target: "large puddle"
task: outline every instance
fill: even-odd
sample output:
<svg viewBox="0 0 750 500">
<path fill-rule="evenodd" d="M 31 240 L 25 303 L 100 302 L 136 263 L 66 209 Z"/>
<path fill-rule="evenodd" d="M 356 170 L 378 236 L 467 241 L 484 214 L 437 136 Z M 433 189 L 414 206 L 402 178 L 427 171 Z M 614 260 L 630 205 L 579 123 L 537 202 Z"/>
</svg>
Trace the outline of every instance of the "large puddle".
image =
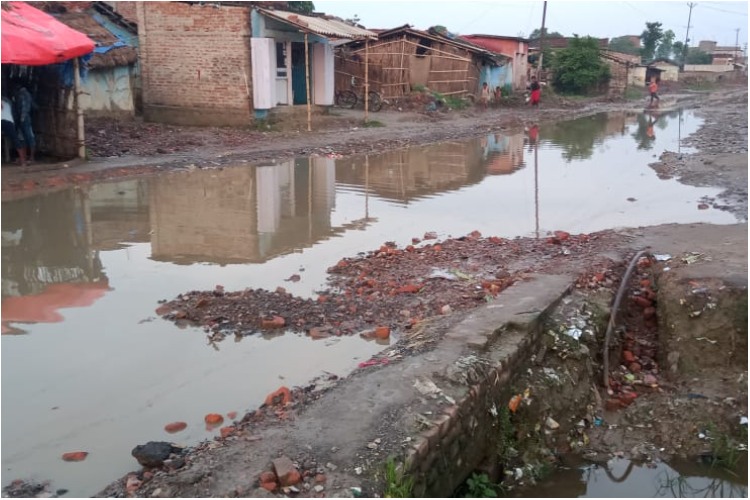
<svg viewBox="0 0 750 500">
<path fill-rule="evenodd" d="M 679 138 L 696 131 L 701 121 L 690 112 L 678 111 L 655 118 L 643 115 L 600 115 L 513 135 L 493 135 L 370 156 L 339 159 L 320 157 L 210 171 L 187 171 L 139 180 L 101 184 L 2 203 L 2 461 L 4 485 L 14 478 L 48 479 L 74 496 L 90 496 L 117 476 L 138 467 L 129 450 L 148 440 L 172 440 L 189 445 L 214 435 L 203 427 L 205 413 L 251 410 L 280 385 L 295 386 L 325 372 L 344 375 L 384 346 L 355 337 L 318 340 L 288 333 L 274 338 L 254 337 L 210 345 L 200 329 L 181 329 L 154 316 L 158 301 L 192 289 L 284 288 L 307 297 L 325 285 L 325 270 L 342 258 L 393 241 L 403 246 L 428 230 L 455 237 L 476 230 L 501 237 L 532 236 L 559 229 L 575 233 L 667 223 L 735 223 L 734 216 L 722 211 L 696 209 L 702 196 L 715 196 L 720 190 L 684 186 L 673 180 L 660 180 L 648 166 L 665 150 L 679 150 Z M 83 463 L 62 462 L 61 453 L 80 450 L 91 453 Z M 169 436 L 162 427 L 176 419 L 189 423 L 185 432 Z M 286 281 L 294 273 L 302 280 Z"/>
<path fill-rule="evenodd" d="M 519 490 L 517 496 L 532 498 L 703 498 L 747 498 L 747 465 L 745 462 L 744 475 L 739 475 L 717 466 L 712 467 L 708 465 L 692 461 L 678 461 L 668 464 L 661 462 L 639 464 L 622 459 L 613 459 L 603 466 L 585 465 L 557 470 L 540 485 Z"/>
</svg>

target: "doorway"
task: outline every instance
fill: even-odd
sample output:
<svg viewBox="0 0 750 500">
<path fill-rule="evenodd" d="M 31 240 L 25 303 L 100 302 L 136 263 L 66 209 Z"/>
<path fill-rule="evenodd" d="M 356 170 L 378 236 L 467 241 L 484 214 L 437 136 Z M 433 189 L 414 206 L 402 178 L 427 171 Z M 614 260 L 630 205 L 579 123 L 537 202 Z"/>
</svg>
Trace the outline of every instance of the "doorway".
<svg viewBox="0 0 750 500">
<path fill-rule="evenodd" d="M 307 104 L 307 92 L 305 80 L 305 44 L 302 42 L 292 42 L 292 47 L 291 51 L 292 59 L 292 81 L 293 105 L 302 105 Z M 310 75 L 312 75 L 312 50 L 309 50 Z M 309 83 L 312 91 L 312 82 Z"/>
</svg>

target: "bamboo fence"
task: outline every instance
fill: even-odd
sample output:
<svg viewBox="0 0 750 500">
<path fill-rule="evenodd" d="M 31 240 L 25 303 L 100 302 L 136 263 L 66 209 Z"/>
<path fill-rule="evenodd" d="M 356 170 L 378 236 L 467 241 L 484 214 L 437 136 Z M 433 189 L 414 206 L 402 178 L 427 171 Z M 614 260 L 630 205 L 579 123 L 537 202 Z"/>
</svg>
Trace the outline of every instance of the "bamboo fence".
<svg viewBox="0 0 750 500">
<path fill-rule="evenodd" d="M 431 39 L 424 38 L 415 35 L 401 34 L 369 44 L 369 72 L 370 88 L 379 91 L 385 99 L 396 99 L 410 93 L 412 78 L 412 61 L 423 58 L 429 60 L 426 86 L 431 90 L 445 95 L 474 94 L 478 91 L 479 71 L 478 58 L 465 49 Z M 353 76 L 359 93 L 364 82 L 364 70 L 365 46 L 358 47 L 338 53 L 335 60 L 335 90 L 340 91 L 351 88 Z"/>
</svg>

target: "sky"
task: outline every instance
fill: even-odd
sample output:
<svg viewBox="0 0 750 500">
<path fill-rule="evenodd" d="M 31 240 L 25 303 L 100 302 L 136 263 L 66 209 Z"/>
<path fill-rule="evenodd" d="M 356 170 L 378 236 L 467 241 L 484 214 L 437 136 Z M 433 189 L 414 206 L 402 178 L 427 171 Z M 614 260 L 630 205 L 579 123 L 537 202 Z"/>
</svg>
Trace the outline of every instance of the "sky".
<svg viewBox="0 0 750 500">
<path fill-rule="evenodd" d="M 345 18 L 359 17 L 359 23 L 368 28 L 385 29 L 409 24 L 418 29 L 425 29 L 435 25 L 445 26 L 449 31 L 460 34 L 488 34 L 512 36 L 527 36 L 536 28 L 541 26 L 544 2 L 540 0 L 508 1 L 499 0 L 489 1 L 425 0 L 419 1 L 369 0 L 334 1 L 314 0 L 315 10 Z M 566 36 L 578 35 L 608 38 L 625 35 L 641 35 L 647 22 L 661 22 L 664 30 L 671 29 L 676 35 L 675 39 L 684 42 L 690 9 L 686 1 L 610 1 L 602 0 L 594 2 L 552 0 L 547 3 L 546 26 L 549 31 L 557 31 Z M 748 40 L 748 2 L 714 1 L 696 2 L 690 22 L 690 46 L 696 46 L 700 40 L 714 40 L 720 45 L 734 46 L 738 27 L 740 46 L 744 47 Z"/>
</svg>

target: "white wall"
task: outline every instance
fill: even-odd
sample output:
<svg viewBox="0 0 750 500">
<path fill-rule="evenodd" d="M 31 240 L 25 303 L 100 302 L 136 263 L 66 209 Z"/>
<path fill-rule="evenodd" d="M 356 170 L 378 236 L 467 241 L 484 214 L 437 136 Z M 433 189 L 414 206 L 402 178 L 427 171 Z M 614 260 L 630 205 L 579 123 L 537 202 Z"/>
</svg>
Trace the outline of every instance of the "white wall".
<svg viewBox="0 0 750 500">
<path fill-rule="evenodd" d="M 86 78 L 82 82 L 83 95 L 81 97 L 81 107 L 86 111 L 106 111 L 134 113 L 133 89 L 131 80 L 132 66 L 120 66 L 112 68 L 93 69 L 89 71 Z"/>
</svg>

